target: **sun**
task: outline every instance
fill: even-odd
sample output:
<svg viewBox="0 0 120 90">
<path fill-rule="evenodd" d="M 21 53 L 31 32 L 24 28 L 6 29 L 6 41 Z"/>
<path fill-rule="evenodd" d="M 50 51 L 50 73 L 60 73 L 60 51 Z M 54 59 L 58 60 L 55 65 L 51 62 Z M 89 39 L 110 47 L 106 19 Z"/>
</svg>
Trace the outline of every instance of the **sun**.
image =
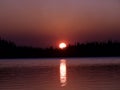
<svg viewBox="0 0 120 90">
<path fill-rule="evenodd" d="M 59 44 L 59 48 L 62 49 L 66 48 L 67 47 L 66 43 L 63 42 Z"/>
</svg>

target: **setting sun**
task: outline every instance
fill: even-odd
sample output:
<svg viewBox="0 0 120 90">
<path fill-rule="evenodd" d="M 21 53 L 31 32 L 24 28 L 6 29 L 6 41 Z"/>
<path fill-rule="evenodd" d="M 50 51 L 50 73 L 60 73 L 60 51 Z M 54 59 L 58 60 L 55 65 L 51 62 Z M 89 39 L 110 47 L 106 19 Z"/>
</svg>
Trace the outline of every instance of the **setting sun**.
<svg viewBox="0 0 120 90">
<path fill-rule="evenodd" d="M 66 43 L 63 42 L 59 44 L 59 48 L 62 49 L 66 48 L 67 47 Z"/>
</svg>

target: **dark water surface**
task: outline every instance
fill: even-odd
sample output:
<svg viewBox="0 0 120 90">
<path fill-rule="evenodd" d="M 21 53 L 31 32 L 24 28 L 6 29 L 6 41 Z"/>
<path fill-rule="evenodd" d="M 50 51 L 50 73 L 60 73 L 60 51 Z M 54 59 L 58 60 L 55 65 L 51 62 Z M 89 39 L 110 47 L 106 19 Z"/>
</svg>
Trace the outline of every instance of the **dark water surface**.
<svg viewBox="0 0 120 90">
<path fill-rule="evenodd" d="M 0 60 L 0 90 L 120 90 L 120 58 L 81 58 L 73 59 L 75 58 L 71 59 L 32 59 L 10 60 Z"/>
</svg>

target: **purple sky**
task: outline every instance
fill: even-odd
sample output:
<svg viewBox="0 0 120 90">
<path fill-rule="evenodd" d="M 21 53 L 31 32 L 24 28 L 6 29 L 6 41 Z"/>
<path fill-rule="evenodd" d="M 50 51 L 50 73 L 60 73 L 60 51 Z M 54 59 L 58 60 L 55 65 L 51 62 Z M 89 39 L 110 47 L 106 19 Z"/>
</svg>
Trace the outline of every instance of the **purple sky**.
<svg viewBox="0 0 120 90">
<path fill-rule="evenodd" d="M 100 41 L 115 40 L 120 41 L 120 1 L 118 0 L 0 0 L 0 36 L 8 40 L 13 40 L 16 44 L 21 45 L 25 45 L 41 47 L 56 46 L 59 42 L 64 41 L 68 43 L 72 44 L 76 42 L 83 42 Z"/>
</svg>

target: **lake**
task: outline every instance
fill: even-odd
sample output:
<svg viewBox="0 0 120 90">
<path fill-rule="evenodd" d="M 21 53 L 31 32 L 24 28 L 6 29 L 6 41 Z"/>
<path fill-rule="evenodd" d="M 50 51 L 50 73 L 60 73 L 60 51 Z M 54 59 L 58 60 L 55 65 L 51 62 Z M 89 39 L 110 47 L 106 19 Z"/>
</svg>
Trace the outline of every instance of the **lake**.
<svg viewBox="0 0 120 90">
<path fill-rule="evenodd" d="M 55 58 L 57 59 L 10 59 L 0 60 L 0 90 L 120 90 L 120 58 L 71 58 L 61 59 Z"/>
</svg>

